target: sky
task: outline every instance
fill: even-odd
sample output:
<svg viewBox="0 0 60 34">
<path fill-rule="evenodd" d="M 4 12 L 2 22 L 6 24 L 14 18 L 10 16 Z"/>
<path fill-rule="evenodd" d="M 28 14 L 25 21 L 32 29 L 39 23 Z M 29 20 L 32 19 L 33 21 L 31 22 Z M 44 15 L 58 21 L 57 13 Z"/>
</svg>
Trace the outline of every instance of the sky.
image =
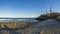
<svg viewBox="0 0 60 34">
<path fill-rule="evenodd" d="M 9 17 L 18 18 L 31 18 L 35 17 L 33 18 L 40 16 L 41 14 L 45 14 L 47 10 L 48 13 L 50 9 L 51 6 L 53 8 L 51 9 L 55 12 L 59 12 L 60 10 L 60 0 L 0 0 L 0 17 L 7 17 L 11 18 Z"/>
</svg>

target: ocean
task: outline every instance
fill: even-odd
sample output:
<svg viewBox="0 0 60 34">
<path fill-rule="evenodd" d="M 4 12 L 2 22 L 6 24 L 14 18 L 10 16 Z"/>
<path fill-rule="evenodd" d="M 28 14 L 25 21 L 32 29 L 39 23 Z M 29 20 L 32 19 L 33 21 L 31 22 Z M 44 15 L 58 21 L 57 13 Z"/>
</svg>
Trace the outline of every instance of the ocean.
<svg viewBox="0 0 60 34">
<path fill-rule="evenodd" d="M 38 21 L 34 18 L 0 18 L 0 22 L 11 22 L 9 21 L 14 22 L 12 21 L 21 22 L 26 22 L 29 21 L 34 22 Z"/>
</svg>

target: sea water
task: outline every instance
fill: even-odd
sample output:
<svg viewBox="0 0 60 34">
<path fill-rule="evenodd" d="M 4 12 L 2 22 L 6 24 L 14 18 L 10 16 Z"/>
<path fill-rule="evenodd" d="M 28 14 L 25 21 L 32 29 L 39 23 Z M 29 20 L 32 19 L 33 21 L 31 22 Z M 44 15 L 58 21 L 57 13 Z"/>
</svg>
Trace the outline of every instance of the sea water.
<svg viewBox="0 0 60 34">
<path fill-rule="evenodd" d="M 12 21 L 21 22 L 25 22 L 29 21 L 33 22 L 38 21 L 34 19 L 36 18 L 0 18 L 0 22 L 11 22 L 9 21 L 14 22 Z"/>
</svg>

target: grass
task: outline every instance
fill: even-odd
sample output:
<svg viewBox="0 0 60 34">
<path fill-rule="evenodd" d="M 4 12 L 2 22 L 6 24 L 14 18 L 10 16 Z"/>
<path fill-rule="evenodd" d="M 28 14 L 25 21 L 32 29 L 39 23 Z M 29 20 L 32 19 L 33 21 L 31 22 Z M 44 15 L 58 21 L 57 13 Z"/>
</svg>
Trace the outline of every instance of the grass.
<svg viewBox="0 0 60 34">
<path fill-rule="evenodd" d="M 0 27 L 4 28 L 3 24 L 4 25 L 5 25 L 9 27 L 9 28 L 13 28 L 22 27 L 20 26 L 25 27 L 24 29 L 20 29 L 15 32 L 18 32 L 24 34 L 29 34 L 27 33 L 31 34 L 36 30 L 28 27 L 30 25 L 34 25 L 36 23 L 34 22 L 35 23 L 31 22 L 17 22 L 19 23 L 13 22 L 0 22 L 1 26 L 0 24 Z M 4 33 L 9 34 L 9 32 L 5 31 L 1 30 L 3 31 L 0 31 L 3 33 L 1 34 L 6 34 Z"/>
<path fill-rule="evenodd" d="M 4 24 L 5 25 L 10 28 L 22 27 L 30 25 L 33 25 L 35 23 L 31 22 L 17 22 L 19 23 L 13 22 L 0 22 L 0 27 L 4 28 Z"/>
</svg>

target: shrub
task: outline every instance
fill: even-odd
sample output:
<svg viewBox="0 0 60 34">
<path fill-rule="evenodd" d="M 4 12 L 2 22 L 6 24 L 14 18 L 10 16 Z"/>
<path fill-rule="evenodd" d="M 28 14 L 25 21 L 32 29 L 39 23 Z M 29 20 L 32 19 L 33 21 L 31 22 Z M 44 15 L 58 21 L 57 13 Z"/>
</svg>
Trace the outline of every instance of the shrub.
<svg viewBox="0 0 60 34">
<path fill-rule="evenodd" d="M 56 19 L 58 21 L 60 21 L 60 16 L 57 16 Z"/>
</svg>

